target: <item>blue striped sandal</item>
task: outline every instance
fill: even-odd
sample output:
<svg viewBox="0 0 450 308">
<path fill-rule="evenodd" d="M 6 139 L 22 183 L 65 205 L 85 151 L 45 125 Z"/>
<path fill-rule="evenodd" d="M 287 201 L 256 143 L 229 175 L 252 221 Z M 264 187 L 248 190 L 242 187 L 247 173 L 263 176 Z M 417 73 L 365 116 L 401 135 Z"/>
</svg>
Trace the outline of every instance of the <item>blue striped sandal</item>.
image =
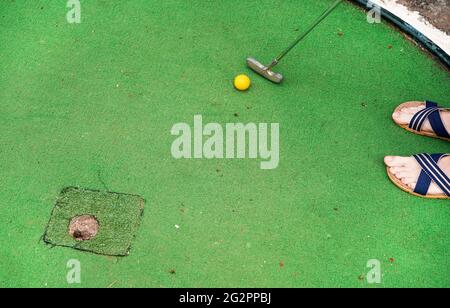
<svg viewBox="0 0 450 308">
<path fill-rule="evenodd" d="M 430 101 L 425 101 L 426 108 L 416 113 L 409 124 L 403 125 L 396 123 L 401 127 L 409 131 L 419 135 L 431 137 L 440 139 L 450 141 L 450 133 L 446 129 L 441 118 L 441 111 L 450 110 L 450 109 L 446 108 L 439 107 L 438 104 Z M 400 112 L 403 108 L 423 106 L 424 103 L 409 102 L 401 105 L 394 112 Z M 428 132 L 422 131 L 423 123 L 428 119 L 434 132 Z"/>
<path fill-rule="evenodd" d="M 450 156 L 450 154 L 419 154 L 413 156 L 415 158 L 422 168 L 422 170 L 417 182 L 415 189 L 413 190 L 399 179 L 391 172 L 389 167 L 387 168 L 387 172 L 390 179 L 395 185 L 404 191 L 416 196 L 432 199 L 450 199 L 450 179 L 448 175 L 446 175 L 438 165 L 439 162 L 442 158 Z M 433 195 L 429 195 L 428 191 L 432 182 L 433 182 L 444 192 L 441 194 Z"/>
</svg>

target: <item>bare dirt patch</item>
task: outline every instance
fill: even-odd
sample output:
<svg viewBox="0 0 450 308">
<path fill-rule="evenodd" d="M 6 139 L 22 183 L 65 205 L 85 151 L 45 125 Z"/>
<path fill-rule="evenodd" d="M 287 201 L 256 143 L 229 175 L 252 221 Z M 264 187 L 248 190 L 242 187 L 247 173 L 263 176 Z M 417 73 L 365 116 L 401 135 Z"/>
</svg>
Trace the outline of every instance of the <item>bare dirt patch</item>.
<svg viewBox="0 0 450 308">
<path fill-rule="evenodd" d="M 99 224 L 96 218 L 92 216 L 88 215 L 84 215 L 82 216 L 74 217 L 71 222 L 69 226 L 69 233 L 75 240 L 80 241 L 85 241 L 90 240 L 96 236 L 98 232 L 99 228 Z"/>
<path fill-rule="evenodd" d="M 450 0 L 397 0 L 397 2 L 408 7 L 412 11 L 418 12 L 423 16 L 425 20 L 433 25 L 437 28 L 443 31 L 448 35 L 450 35 Z"/>
</svg>

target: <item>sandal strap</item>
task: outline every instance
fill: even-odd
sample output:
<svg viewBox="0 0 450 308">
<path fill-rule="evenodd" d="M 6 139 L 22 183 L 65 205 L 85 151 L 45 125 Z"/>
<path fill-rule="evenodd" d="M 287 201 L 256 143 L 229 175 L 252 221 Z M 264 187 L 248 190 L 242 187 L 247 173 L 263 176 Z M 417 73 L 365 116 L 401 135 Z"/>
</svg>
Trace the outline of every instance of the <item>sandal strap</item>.
<svg viewBox="0 0 450 308">
<path fill-rule="evenodd" d="M 450 138 L 450 134 L 446 129 L 442 121 L 440 111 L 448 109 L 439 107 L 438 104 L 427 100 L 426 104 L 426 108 L 422 110 L 415 114 L 409 125 L 409 128 L 421 133 L 424 122 L 428 119 L 431 125 L 433 130 L 437 136 L 445 138 Z"/>
<path fill-rule="evenodd" d="M 438 165 L 438 163 L 442 158 L 450 156 L 449 154 L 417 154 L 419 155 L 414 155 L 414 157 L 420 165 L 422 167 L 422 171 L 420 175 L 414 192 L 424 196 L 427 196 L 429 188 L 432 182 L 436 183 L 436 184 L 446 195 L 450 197 L 450 179 L 442 170 Z"/>
</svg>

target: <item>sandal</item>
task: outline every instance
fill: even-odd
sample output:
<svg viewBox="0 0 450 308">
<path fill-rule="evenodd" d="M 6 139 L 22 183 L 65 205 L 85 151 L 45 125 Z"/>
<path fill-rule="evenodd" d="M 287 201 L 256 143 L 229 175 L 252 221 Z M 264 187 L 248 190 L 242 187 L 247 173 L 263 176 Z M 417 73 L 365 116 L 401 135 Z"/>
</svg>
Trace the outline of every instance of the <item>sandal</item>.
<svg viewBox="0 0 450 308">
<path fill-rule="evenodd" d="M 450 154 L 419 154 L 413 156 L 415 158 L 422 168 L 421 172 L 414 190 L 405 184 L 392 173 L 389 167 L 387 168 L 387 172 L 390 179 L 395 185 L 404 191 L 416 196 L 432 199 L 450 199 L 450 177 L 444 173 L 438 165 L 438 163 L 442 158 L 450 156 Z M 429 187 L 433 181 L 443 192 L 442 194 L 432 195 L 428 195 Z"/>
<path fill-rule="evenodd" d="M 440 112 L 444 110 L 450 110 L 450 109 L 446 108 L 442 108 L 437 105 L 439 104 L 429 101 L 425 101 L 426 108 L 416 113 L 409 124 L 396 124 L 409 131 L 419 135 L 431 137 L 440 139 L 450 141 L 450 133 L 446 129 L 441 118 Z M 398 106 L 395 112 L 401 112 L 402 109 L 406 107 L 417 107 L 423 105 L 417 103 L 409 102 Z M 428 119 L 434 132 L 428 132 L 422 131 L 423 123 Z"/>
</svg>

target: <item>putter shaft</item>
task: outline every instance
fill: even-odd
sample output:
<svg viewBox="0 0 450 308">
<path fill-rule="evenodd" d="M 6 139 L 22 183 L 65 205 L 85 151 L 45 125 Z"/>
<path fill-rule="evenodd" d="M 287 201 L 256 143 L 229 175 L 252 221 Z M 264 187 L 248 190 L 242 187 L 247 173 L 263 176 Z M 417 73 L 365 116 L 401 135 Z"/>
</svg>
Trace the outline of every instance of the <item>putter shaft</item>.
<svg viewBox="0 0 450 308">
<path fill-rule="evenodd" d="M 312 25 L 306 30 L 286 49 L 276 58 L 272 61 L 270 65 L 266 66 L 257 60 L 253 58 L 247 58 L 247 66 L 254 71 L 263 77 L 275 83 L 280 84 L 284 79 L 283 75 L 272 70 L 279 62 L 311 32 L 329 15 L 332 13 L 343 0 L 337 0 L 334 4 L 327 9 Z"/>
<path fill-rule="evenodd" d="M 304 39 L 327 17 L 332 13 L 343 0 L 338 0 L 331 6 L 307 29 L 287 48 L 277 57 L 276 57 L 268 67 L 268 70 L 270 70 L 274 67 L 293 49 Z"/>
</svg>

